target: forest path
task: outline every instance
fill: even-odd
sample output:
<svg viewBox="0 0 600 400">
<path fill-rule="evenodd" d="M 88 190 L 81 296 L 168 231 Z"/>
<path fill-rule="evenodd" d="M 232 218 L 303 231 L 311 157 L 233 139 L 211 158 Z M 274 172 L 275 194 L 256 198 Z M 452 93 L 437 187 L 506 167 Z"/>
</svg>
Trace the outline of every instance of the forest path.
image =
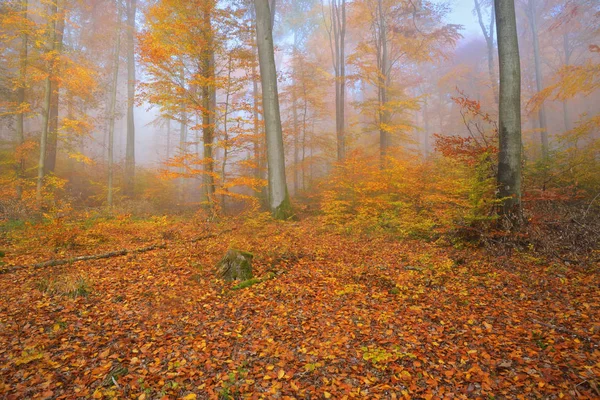
<svg viewBox="0 0 600 400">
<path fill-rule="evenodd" d="M 153 221 L 154 231 L 125 223 L 119 226 L 114 223 L 79 231 L 74 241 L 82 243 L 104 232 L 111 237 L 100 239 L 93 252 L 125 244 L 130 248 L 165 243 L 165 249 L 38 270 L 27 269 L 0 276 L 0 396 L 8 398 L 262 398 L 387 398 L 406 397 L 439 398 L 452 392 L 459 399 L 489 395 L 509 397 L 599 396 L 600 372 L 600 296 L 598 275 L 559 266 L 550 266 L 526 255 L 499 262 L 478 249 L 461 250 L 421 241 L 395 241 L 384 237 L 341 234 L 314 218 L 294 223 L 279 223 L 266 220 L 227 221 L 218 226 Z M 230 246 L 255 253 L 255 276 L 269 279 L 239 291 L 217 279 L 213 266 Z M 16 249 L 10 263 L 31 263 L 51 258 L 47 247 L 27 252 Z M 200 234 L 207 238 L 193 242 Z"/>
</svg>

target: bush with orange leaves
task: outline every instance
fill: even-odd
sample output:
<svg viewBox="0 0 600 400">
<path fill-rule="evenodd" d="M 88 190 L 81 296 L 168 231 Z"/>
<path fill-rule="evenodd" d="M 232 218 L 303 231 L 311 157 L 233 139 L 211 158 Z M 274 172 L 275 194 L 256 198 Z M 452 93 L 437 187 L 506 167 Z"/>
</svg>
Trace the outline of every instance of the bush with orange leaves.
<svg viewBox="0 0 600 400">
<path fill-rule="evenodd" d="M 322 186 L 321 204 L 325 222 L 343 229 L 367 231 L 386 231 L 401 237 L 434 239 L 445 233 L 453 232 L 459 226 L 469 226 L 492 218 L 494 187 L 493 178 L 489 178 L 490 156 L 486 153 L 479 154 L 480 161 L 474 165 L 457 162 L 453 159 L 439 154 L 428 160 L 396 150 L 395 157 L 386 158 L 385 168 L 381 168 L 379 160 L 366 156 L 360 152 L 353 152 L 344 163 L 339 164 L 326 182 Z"/>
</svg>

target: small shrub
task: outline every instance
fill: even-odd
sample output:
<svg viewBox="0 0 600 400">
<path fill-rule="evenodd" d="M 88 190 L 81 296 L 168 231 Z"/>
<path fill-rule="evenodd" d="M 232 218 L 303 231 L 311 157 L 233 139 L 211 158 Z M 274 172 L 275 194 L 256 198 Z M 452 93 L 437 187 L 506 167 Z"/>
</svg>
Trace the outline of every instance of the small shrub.
<svg viewBox="0 0 600 400">
<path fill-rule="evenodd" d="M 65 296 L 73 298 L 82 297 L 87 297 L 92 291 L 90 280 L 85 276 L 80 274 L 64 274 L 56 277 L 43 278 L 38 281 L 35 286 L 40 291 L 48 294 Z"/>
</svg>

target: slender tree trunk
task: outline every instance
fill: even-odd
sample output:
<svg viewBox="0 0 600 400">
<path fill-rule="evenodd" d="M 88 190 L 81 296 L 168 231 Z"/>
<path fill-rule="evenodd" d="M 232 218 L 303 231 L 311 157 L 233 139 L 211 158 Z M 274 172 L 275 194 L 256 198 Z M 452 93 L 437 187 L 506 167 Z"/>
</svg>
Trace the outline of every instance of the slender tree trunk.
<svg viewBox="0 0 600 400">
<path fill-rule="evenodd" d="M 185 182 L 183 175 L 185 171 L 184 163 L 186 162 L 185 157 L 187 153 L 187 136 L 186 132 L 187 118 L 187 114 L 184 109 L 181 116 L 180 133 L 179 143 L 180 149 L 180 156 L 184 158 L 182 161 L 182 165 L 179 169 L 179 173 L 182 175 L 179 179 L 179 192 L 180 202 L 183 203 L 185 199 L 185 190 L 184 186 Z"/>
<path fill-rule="evenodd" d="M 46 172 L 44 173 L 54 172 L 56 167 L 58 140 L 59 107 L 60 101 L 60 89 L 59 80 L 57 79 L 51 83 L 51 95 L 49 121 L 49 127 L 46 158 L 45 164 Z M 66 9 L 63 1 L 57 0 L 57 15 L 55 39 L 55 43 L 54 47 L 58 59 L 62 53 L 65 24 L 65 17 Z M 60 60 L 57 59 L 54 71 L 54 77 L 59 77 L 60 73 Z"/>
<path fill-rule="evenodd" d="M 23 110 L 25 106 L 25 94 L 27 82 L 27 75 L 28 39 L 28 35 L 25 29 L 21 35 L 20 61 L 19 74 L 19 87 L 17 91 L 17 100 L 20 111 L 17 115 L 16 125 L 17 141 L 18 144 L 16 162 L 17 160 L 17 182 L 16 191 L 17 199 L 21 201 L 23 190 L 23 183 L 25 176 L 25 159 L 22 146 L 24 145 L 25 141 L 24 124 L 25 114 Z M 25 20 L 28 20 L 28 0 L 21 0 L 21 12 Z"/>
<path fill-rule="evenodd" d="M 489 30 L 486 27 L 484 23 L 479 0 L 474 0 L 475 8 L 478 17 L 478 21 L 486 42 L 489 75 L 495 102 L 498 104 L 498 94 L 497 79 L 495 70 L 494 53 L 494 39 L 493 35 L 495 19 L 495 9 L 493 3 L 492 6 Z"/>
<path fill-rule="evenodd" d="M 536 14 L 536 8 L 533 0 L 528 0 L 529 9 L 527 14 L 528 16 L 532 32 L 533 40 L 534 58 L 536 82 L 536 89 L 538 93 L 542 91 L 543 87 L 543 78 L 541 70 L 541 59 L 539 45 L 539 39 Z M 544 104 L 541 104 L 539 108 L 538 115 L 541 134 L 542 156 L 544 160 L 547 160 L 549 151 L 549 147 L 547 123 Z"/>
<path fill-rule="evenodd" d="M 214 121 L 216 109 L 215 72 L 215 58 L 213 44 L 213 35 L 211 19 L 212 17 L 212 2 L 206 2 L 204 13 L 204 31 L 206 47 L 203 55 L 202 66 L 205 83 L 202 88 L 203 104 L 202 116 L 203 120 L 203 154 L 205 162 L 204 187 L 207 200 L 210 209 L 214 211 L 214 195 L 215 191 L 214 174 L 213 146 L 215 125 Z"/>
<path fill-rule="evenodd" d="M 297 50 L 298 40 L 297 33 L 294 33 L 294 43 L 293 54 L 294 58 L 293 65 L 292 90 L 292 102 L 293 124 L 294 155 L 293 176 L 294 174 L 294 195 L 297 196 L 299 189 L 298 175 L 299 161 L 299 137 L 298 116 L 297 103 L 298 99 L 296 86 L 297 82 L 298 71 L 296 69 L 298 61 L 298 54 Z"/>
<path fill-rule="evenodd" d="M 571 52 L 569 40 L 569 33 L 565 32 L 563 35 L 563 45 L 565 56 L 565 64 L 566 66 L 570 65 L 570 60 Z M 562 101 L 563 115 L 565 130 L 568 131 L 571 129 L 571 124 L 569 112 L 568 102 L 566 99 Z"/>
<path fill-rule="evenodd" d="M 107 201 L 109 209 L 113 207 L 114 189 L 113 177 L 114 173 L 114 138 L 115 118 L 117 95 L 120 52 L 120 34 L 121 10 L 119 2 L 116 3 L 118 12 L 117 13 L 117 24 L 116 43 L 114 51 L 112 84 L 110 97 L 110 101 L 108 135 L 108 196 Z"/>
<path fill-rule="evenodd" d="M 385 167 L 385 162 L 389 145 L 389 136 L 388 132 L 390 123 L 390 115 L 387 109 L 387 88 L 389 81 L 389 69 L 387 31 L 386 22 L 382 2 L 382 0 L 378 0 L 378 5 L 377 10 L 378 14 L 379 32 L 378 56 L 379 72 L 378 94 L 379 100 L 379 108 L 378 112 L 379 116 L 380 146 L 380 158 L 381 168 Z"/>
<path fill-rule="evenodd" d="M 424 128 L 424 153 L 425 159 L 429 158 L 430 145 L 429 142 L 429 115 L 428 104 L 427 99 L 424 104 L 423 112 Z"/>
<path fill-rule="evenodd" d="M 228 160 L 229 144 L 228 119 L 229 115 L 229 103 L 231 88 L 232 62 L 232 58 L 230 53 L 228 63 L 228 71 L 227 86 L 225 104 L 223 128 L 224 137 L 223 142 L 223 159 L 221 171 L 221 177 L 222 187 L 223 193 L 221 199 L 221 206 L 224 211 L 226 198 L 225 193 L 226 169 Z"/>
<path fill-rule="evenodd" d="M 171 131 L 171 120 L 170 118 L 166 118 L 167 126 L 167 132 L 166 155 L 166 161 L 168 162 L 170 158 L 170 151 Z"/>
<path fill-rule="evenodd" d="M 134 196 L 135 172 L 135 133 L 134 108 L 136 76 L 135 71 L 135 46 L 134 39 L 136 32 L 136 24 L 135 20 L 136 16 L 137 0 L 127 0 L 127 22 L 128 26 L 127 33 L 127 70 L 128 74 L 127 95 L 127 133 L 125 163 L 125 193 L 129 196 Z"/>
<path fill-rule="evenodd" d="M 346 156 L 345 119 L 345 88 L 346 84 L 345 67 L 345 45 L 346 23 L 346 0 L 330 0 L 330 27 L 327 28 L 329 37 L 332 61 L 335 77 L 335 99 L 336 121 L 337 156 L 338 162 L 343 160 Z"/>
<path fill-rule="evenodd" d="M 45 79 L 44 90 L 44 97 L 42 115 L 42 131 L 40 139 L 40 147 L 36 191 L 36 200 L 38 208 L 42 208 L 43 199 L 42 192 L 45 173 L 45 165 L 48 136 L 48 130 L 52 87 L 51 82 L 55 60 L 54 59 L 54 54 L 56 38 L 56 20 L 57 8 L 56 3 L 51 3 L 49 7 L 49 46 L 47 54 L 51 56 L 47 63 L 48 73 Z"/>
<path fill-rule="evenodd" d="M 271 212 L 276 219 L 287 219 L 292 215 L 292 211 L 286 184 L 285 161 L 277 85 L 277 81 L 272 34 L 271 17 L 268 0 L 255 0 L 257 39 L 262 89 L 263 105 L 267 142 L 268 173 L 269 189 L 269 201 Z"/>
<path fill-rule="evenodd" d="M 500 84 L 499 93 L 499 141 L 498 174 L 499 198 L 503 199 L 502 214 L 517 223 L 521 220 L 521 153 L 522 149 L 521 132 L 521 106 L 520 102 L 521 88 L 520 62 L 514 0 L 495 0 Z"/>
</svg>

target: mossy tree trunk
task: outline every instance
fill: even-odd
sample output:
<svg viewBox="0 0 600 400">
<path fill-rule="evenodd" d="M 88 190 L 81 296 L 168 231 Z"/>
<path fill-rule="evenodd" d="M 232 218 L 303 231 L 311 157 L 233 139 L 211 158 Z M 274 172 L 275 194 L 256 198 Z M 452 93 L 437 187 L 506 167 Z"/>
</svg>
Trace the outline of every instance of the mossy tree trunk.
<svg viewBox="0 0 600 400">
<path fill-rule="evenodd" d="M 223 259 L 217 264 L 218 274 L 227 281 L 239 280 L 243 281 L 248 280 L 253 278 L 252 262 L 253 256 L 251 253 L 239 250 L 229 249 Z"/>
</svg>

